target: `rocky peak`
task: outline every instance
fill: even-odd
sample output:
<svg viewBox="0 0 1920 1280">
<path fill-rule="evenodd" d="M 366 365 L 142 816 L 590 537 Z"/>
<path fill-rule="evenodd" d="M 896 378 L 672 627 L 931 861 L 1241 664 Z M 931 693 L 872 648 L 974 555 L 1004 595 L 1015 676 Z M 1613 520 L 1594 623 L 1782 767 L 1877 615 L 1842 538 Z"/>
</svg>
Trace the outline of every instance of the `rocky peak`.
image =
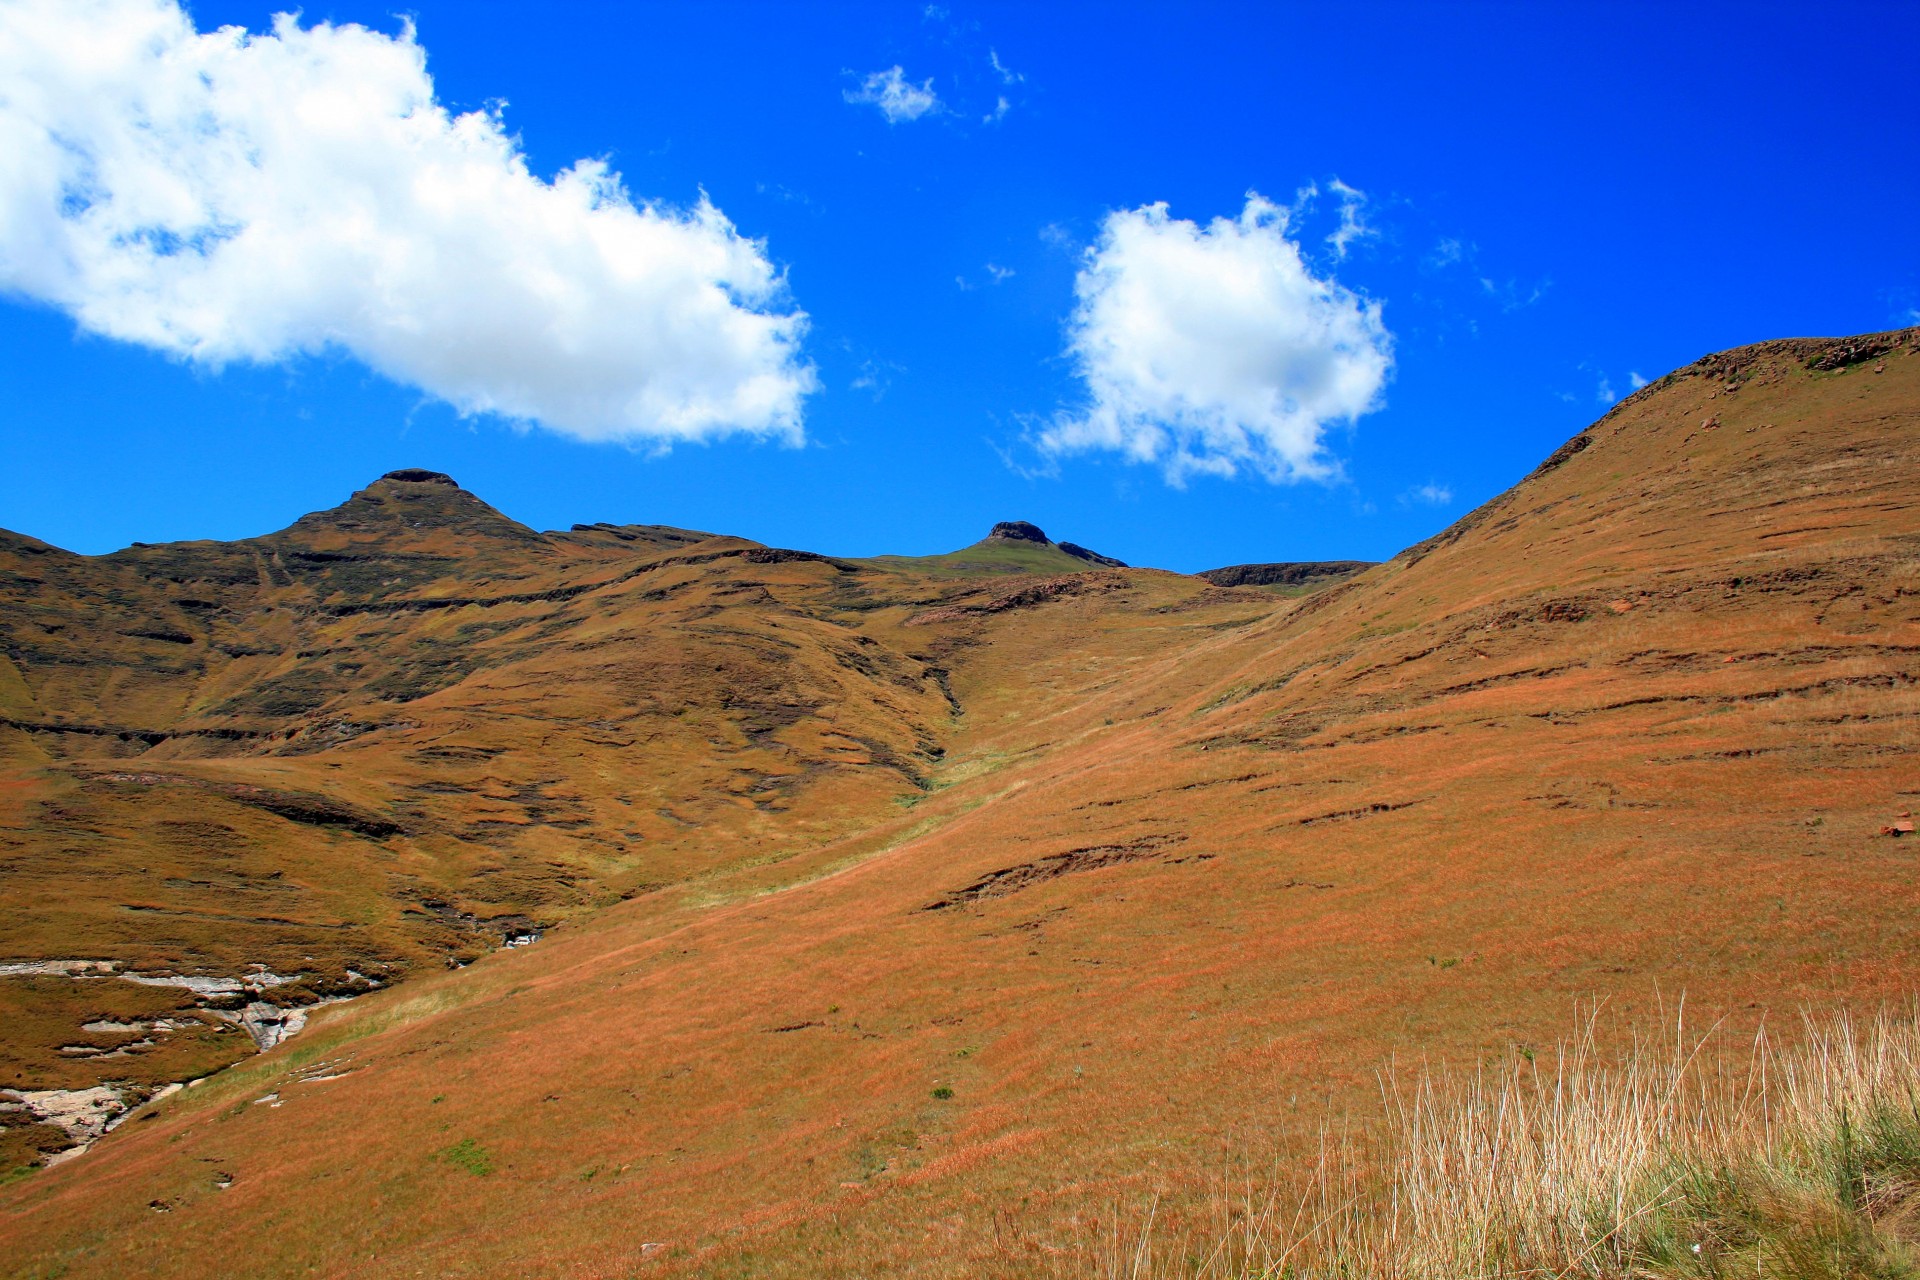
<svg viewBox="0 0 1920 1280">
<path fill-rule="evenodd" d="M 994 525 L 988 536 L 991 539 L 1032 542 L 1046 544 L 1050 542 L 1048 536 L 1036 525 L 1023 521 L 1003 521 Z"/>
<path fill-rule="evenodd" d="M 1042 547 L 1052 547 L 1075 559 L 1100 567 L 1124 568 L 1128 567 L 1123 561 L 1103 555 L 1071 542 L 1054 543 L 1040 527 L 1025 521 L 1004 521 L 993 525 L 986 542 L 1032 543 Z"/>
<path fill-rule="evenodd" d="M 322 555 L 321 563 L 332 564 L 339 556 L 366 557 L 467 555 L 481 545 L 545 543 L 540 535 L 499 512 L 441 472 L 409 467 L 387 473 L 334 508 L 307 514 L 279 534 L 268 535 L 268 539 Z"/>
<path fill-rule="evenodd" d="M 383 475 L 379 480 L 386 481 L 442 485 L 458 489 L 458 484 L 448 474 L 419 468 L 406 468 L 391 471 Z"/>
</svg>

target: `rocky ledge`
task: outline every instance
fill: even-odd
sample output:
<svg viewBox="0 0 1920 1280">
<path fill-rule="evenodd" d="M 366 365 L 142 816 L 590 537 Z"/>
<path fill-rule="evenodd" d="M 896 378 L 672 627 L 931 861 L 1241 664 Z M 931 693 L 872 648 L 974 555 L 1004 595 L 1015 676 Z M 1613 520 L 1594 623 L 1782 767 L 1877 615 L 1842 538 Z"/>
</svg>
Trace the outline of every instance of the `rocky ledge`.
<svg viewBox="0 0 1920 1280">
<path fill-rule="evenodd" d="M 1234 565 L 1200 572 L 1195 575 L 1217 586 L 1224 587 L 1276 585 L 1295 586 L 1320 585 L 1352 576 L 1373 566 L 1373 562 L 1343 560 L 1322 562 L 1283 562 Z"/>
<path fill-rule="evenodd" d="M 385 473 L 380 479 L 386 481 L 395 481 L 407 483 L 421 483 L 442 485 L 459 488 L 458 484 L 448 474 L 419 468 L 403 468 Z"/>
</svg>

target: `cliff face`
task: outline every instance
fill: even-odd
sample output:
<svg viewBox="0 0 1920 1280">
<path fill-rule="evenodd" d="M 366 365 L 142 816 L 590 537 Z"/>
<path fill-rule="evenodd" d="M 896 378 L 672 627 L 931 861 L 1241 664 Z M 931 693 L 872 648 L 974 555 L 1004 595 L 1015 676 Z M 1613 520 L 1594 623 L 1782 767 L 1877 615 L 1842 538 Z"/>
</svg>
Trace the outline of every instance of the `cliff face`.
<svg viewBox="0 0 1920 1280">
<path fill-rule="evenodd" d="M 349 968 L 391 987 L 318 1011 L 287 1048 L 161 1101 L 88 1154 L 0 1189 L 0 1227 L 21 1259 L 56 1260 L 72 1275 L 519 1270 L 1022 1275 L 1120 1202 L 1153 1197 L 1175 1219 L 1214 1175 L 1220 1134 L 1312 1133 L 1335 1107 L 1375 1106 L 1376 1067 L 1392 1052 L 1474 1065 L 1548 1040 L 1578 999 L 1675 996 L 1746 1023 L 1814 1001 L 1905 999 L 1920 965 L 1908 820 L 1920 710 L 1920 334 L 1769 344 L 1709 357 L 1629 397 L 1510 491 L 1404 555 L 1299 598 L 1145 569 L 958 571 L 950 558 L 841 562 L 674 530 L 520 531 L 434 479 L 391 478 L 285 534 L 226 547 L 139 548 L 94 561 L 7 539 L 0 881 L 15 962 L 111 961 L 120 973 L 231 978 L 228 1004 L 309 1010 Z M 0 976 L 14 1079 L 116 1088 L 182 1043 L 216 1064 L 237 1030 L 181 993 L 88 970 Z M 147 1023 L 152 1046 L 103 1062 L 61 1048 L 128 1042 L 86 1022 Z M 987 539 L 1024 556 L 1062 551 L 1029 538 Z"/>
</svg>

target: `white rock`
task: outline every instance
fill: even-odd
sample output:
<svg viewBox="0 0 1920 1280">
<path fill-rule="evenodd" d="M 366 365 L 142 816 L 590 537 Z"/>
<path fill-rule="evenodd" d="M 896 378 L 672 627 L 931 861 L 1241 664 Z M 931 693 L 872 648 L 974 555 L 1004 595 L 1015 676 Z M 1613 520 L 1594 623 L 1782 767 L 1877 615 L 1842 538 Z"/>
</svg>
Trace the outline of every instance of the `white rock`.
<svg viewBox="0 0 1920 1280">
<path fill-rule="evenodd" d="M 79 1090 L 0 1090 L 2 1094 L 18 1099 L 37 1120 L 60 1127 L 76 1145 L 90 1144 L 108 1129 L 116 1117 L 127 1110 L 126 1102 L 118 1090 L 108 1085 Z"/>
<path fill-rule="evenodd" d="M 237 1021 L 252 1036 L 261 1052 L 270 1050 L 304 1028 L 308 1016 L 302 1009 L 285 1009 L 263 1001 L 250 1002 L 240 1013 Z"/>
<path fill-rule="evenodd" d="M 77 977 L 111 975 L 117 966 L 117 962 L 109 960 L 70 960 L 49 960 L 0 964 L 0 977 L 25 976 L 54 976 Z"/>
<path fill-rule="evenodd" d="M 193 976 L 162 974 L 141 974 L 130 973 L 119 975 L 126 980 L 147 986 L 177 987 L 191 991 L 198 995 L 231 994 L 242 992 L 246 988 L 239 979 L 202 976 Z"/>
</svg>

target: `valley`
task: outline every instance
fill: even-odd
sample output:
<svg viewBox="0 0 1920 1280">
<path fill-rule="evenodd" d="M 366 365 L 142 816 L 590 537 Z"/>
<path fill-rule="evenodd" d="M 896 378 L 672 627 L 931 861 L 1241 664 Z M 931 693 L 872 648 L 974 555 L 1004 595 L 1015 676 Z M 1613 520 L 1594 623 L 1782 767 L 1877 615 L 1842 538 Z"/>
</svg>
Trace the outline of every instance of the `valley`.
<svg viewBox="0 0 1920 1280">
<path fill-rule="evenodd" d="M 1783 340 L 1708 356 L 1630 395 L 1503 495 L 1384 564 L 1246 564 L 1195 576 L 1123 565 L 1017 521 L 948 556 L 845 559 L 665 526 L 596 524 L 536 533 L 435 472 L 394 471 L 339 506 L 247 542 L 162 544 L 92 558 L 0 534 L 0 1085 L 8 1275 L 1085 1275 L 1101 1223 L 1143 1205 L 1204 1232 L 1197 1206 L 1228 1167 L 1378 1105 L 1378 1071 L 1398 1055 L 1471 1066 L 1551 1043 L 1582 1000 L 1648 1010 L 1679 996 L 1738 1027 L 1816 1007 L 1906 1002 L 1920 956 L 1912 809 L 1920 799 L 1920 329 L 1846 339 Z"/>
</svg>

